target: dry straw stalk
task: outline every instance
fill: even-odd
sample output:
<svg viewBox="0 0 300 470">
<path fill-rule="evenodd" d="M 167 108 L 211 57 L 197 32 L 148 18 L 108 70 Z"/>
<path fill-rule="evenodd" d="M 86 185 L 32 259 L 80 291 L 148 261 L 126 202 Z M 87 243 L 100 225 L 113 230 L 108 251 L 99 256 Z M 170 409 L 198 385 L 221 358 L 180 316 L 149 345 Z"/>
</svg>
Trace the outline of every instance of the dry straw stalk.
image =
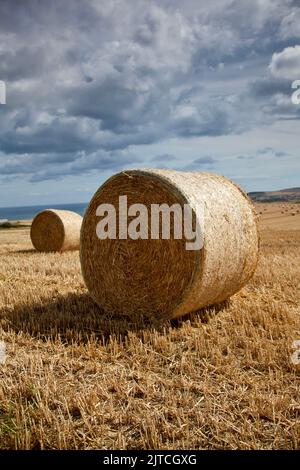
<svg viewBox="0 0 300 470">
<path fill-rule="evenodd" d="M 80 237 L 80 232 L 82 221 L 82 217 L 78 214 L 71 211 L 62 210 L 48 209 L 37 214 L 32 223 L 30 235 L 33 245 L 38 251 L 47 252 L 74 250 L 79 249 Z"/>
<path fill-rule="evenodd" d="M 91 201 L 84 218 L 81 233 L 81 261 L 83 276 L 93 298 L 106 312 L 131 315 L 137 314 L 171 318 L 178 317 L 206 306 L 224 301 L 244 286 L 252 276 L 257 264 L 259 243 L 255 210 L 248 196 L 235 184 L 222 176 L 208 173 L 190 173 L 167 170 L 146 169 L 124 171 L 112 177 L 99 188 Z M 204 236 L 204 244 L 201 250 L 187 251 L 185 247 L 186 239 L 155 240 L 151 239 L 101 240 L 97 237 L 96 228 L 99 219 L 96 215 L 96 208 L 103 203 L 111 203 L 117 210 L 119 195 L 127 195 L 129 205 L 140 202 L 150 208 L 150 204 L 188 204 L 196 214 L 204 210 L 204 220 L 199 220 Z"/>
</svg>

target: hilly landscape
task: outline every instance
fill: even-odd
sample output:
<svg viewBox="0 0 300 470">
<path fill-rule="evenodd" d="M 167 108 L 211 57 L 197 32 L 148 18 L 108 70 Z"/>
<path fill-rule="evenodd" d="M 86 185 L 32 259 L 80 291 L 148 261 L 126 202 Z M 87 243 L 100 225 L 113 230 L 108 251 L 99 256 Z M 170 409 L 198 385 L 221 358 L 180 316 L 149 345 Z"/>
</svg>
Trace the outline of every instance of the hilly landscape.
<svg viewBox="0 0 300 470">
<path fill-rule="evenodd" d="M 300 187 L 285 189 L 276 191 L 254 192 L 250 192 L 249 195 L 253 201 L 258 202 L 300 202 Z"/>
</svg>

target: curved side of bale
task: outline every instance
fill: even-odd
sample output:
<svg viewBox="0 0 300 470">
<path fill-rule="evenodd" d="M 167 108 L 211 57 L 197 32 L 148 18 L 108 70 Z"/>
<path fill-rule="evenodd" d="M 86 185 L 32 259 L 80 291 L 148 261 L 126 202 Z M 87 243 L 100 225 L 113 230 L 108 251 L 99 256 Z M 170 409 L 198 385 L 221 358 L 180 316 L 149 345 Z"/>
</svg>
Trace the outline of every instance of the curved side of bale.
<svg viewBox="0 0 300 470">
<path fill-rule="evenodd" d="M 80 246 L 80 234 L 82 223 L 83 218 L 78 214 L 71 211 L 59 211 L 60 213 L 59 215 L 62 221 L 64 226 L 65 236 L 63 245 L 61 251 L 73 250 L 78 250 Z"/>
<path fill-rule="evenodd" d="M 172 313 L 172 318 L 178 317 L 203 307 L 219 303 L 227 299 L 238 291 L 250 280 L 254 273 L 258 262 L 259 248 L 259 236 L 257 222 L 257 215 L 253 203 L 244 191 L 239 186 L 223 176 L 209 173 L 190 173 L 168 172 L 163 171 L 163 177 L 170 178 L 173 184 L 177 186 L 183 192 L 194 211 L 204 209 L 204 218 L 201 222 L 202 230 L 204 236 L 201 261 L 195 270 L 192 282 L 183 300 Z"/>
<path fill-rule="evenodd" d="M 82 221 L 82 217 L 78 214 L 71 211 L 52 209 L 48 209 L 37 214 L 32 223 L 30 234 L 33 245 L 38 251 L 48 252 L 74 250 L 79 249 L 80 239 L 80 232 Z"/>
<path fill-rule="evenodd" d="M 84 217 L 81 233 L 81 261 L 83 276 L 91 295 L 103 309 L 112 313 L 135 314 L 143 314 L 173 318 L 178 317 L 203 307 L 223 301 L 239 290 L 253 275 L 258 259 L 258 235 L 255 210 L 247 195 L 236 185 L 224 177 L 208 173 L 187 173 L 168 170 L 145 169 L 122 172 L 109 179 L 95 194 Z M 141 203 L 150 208 L 151 204 L 188 204 L 196 215 L 204 237 L 202 250 L 186 251 L 186 239 L 155 240 L 151 239 L 99 240 L 96 234 L 97 217 L 96 210 L 101 203 L 109 203 L 117 207 L 119 195 L 128 195 L 128 204 Z"/>
</svg>

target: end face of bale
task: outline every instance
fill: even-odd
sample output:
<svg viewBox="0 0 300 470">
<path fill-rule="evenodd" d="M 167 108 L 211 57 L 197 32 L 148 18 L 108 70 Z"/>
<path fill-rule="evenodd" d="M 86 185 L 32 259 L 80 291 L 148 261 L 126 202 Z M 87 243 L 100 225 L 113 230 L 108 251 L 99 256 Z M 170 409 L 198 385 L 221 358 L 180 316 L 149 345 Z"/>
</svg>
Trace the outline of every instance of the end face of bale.
<svg viewBox="0 0 300 470">
<path fill-rule="evenodd" d="M 69 211 L 49 209 L 39 213 L 33 220 L 30 233 L 32 243 L 36 250 L 43 252 L 51 252 L 71 250 L 79 249 L 80 236 L 80 232 L 82 221 L 82 217 L 76 213 Z"/>
<path fill-rule="evenodd" d="M 83 277 L 92 296 L 104 310 L 111 313 L 129 315 L 137 314 L 155 316 L 168 316 L 182 299 L 192 279 L 194 270 L 198 263 L 199 252 L 185 250 L 185 238 L 175 239 L 173 235 L 173 220 L 170 227 L 171 239 L 151 239 L 149 223 L 147 239 L 120 239 L 118 232 L 116 239 L 110 239 L 100 240 L 97 236 L 96 230 L 99 219 L 96 215 L 97 208 L 102 204 L 112 204 L 116 209 L 117 220 L 119 220 L 119 196 L 127 195 L 127 203 L 129 207 L 136 203 L 143 204 L 150 211 L 151 204 L 183 205 L 186 201 L 180 191 L 164 179 L 151 173 L 129 171 L 117 175 L 106 182 L 97 192 L 93 198 L 86 212 L 81 232 L 81 244 L 80 253 Z"/>
</svg>

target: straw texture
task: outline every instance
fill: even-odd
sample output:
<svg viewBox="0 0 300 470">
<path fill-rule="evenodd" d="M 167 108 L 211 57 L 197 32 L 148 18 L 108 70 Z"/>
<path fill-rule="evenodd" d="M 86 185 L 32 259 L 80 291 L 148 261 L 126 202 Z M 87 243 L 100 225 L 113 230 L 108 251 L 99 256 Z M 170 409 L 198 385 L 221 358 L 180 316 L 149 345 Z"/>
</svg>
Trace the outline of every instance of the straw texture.
<svg viewBox="0 0 300 470">
<path fill-rule="evenodd" d="M 31 226 L 31 240 L 36 250 L 46 252 L 59 251 L 74 250 L 79 249 L 80 236 L 80 232 L 82 221 L 82 217 L 78 214 L 71 211 L 49 209 L 39 213 L 34 219 Z"/>
<path fill-rule="evenodd" d="M 222 302 L 243 287 L 254 273 L 257 264 L 259 243 L 255 210 L 249 198 L 238 186 L 222 176 L 208 173 L 188 173 L 169 170 L 146 169 L 124 171 L 110 178 L 95 194 L 87 210 L 82 224 L 80 253 L 83 276 L 90 293 L 97 303 L 107 312 L 130 315 L 137 314 L 171 318 L 178 317 L 212 304 Z M 151 239 L 99 240 L 96 233 L 96 226 L 100 219 L 96 215 L 96 209 L 100 204 L 109 203 L 117 208 L 120 195 L 128 195 L 128 206 L 135 203 L 145 204 L 149 209 L 151 204 L 188 204 L 197 215 L 203 211 L 204 219 L 198 220 L 204 236 L 204 244 L 201 250 L 187 251 L 185 245 L 186 239 L 155 240 Z"/>
</svg>

